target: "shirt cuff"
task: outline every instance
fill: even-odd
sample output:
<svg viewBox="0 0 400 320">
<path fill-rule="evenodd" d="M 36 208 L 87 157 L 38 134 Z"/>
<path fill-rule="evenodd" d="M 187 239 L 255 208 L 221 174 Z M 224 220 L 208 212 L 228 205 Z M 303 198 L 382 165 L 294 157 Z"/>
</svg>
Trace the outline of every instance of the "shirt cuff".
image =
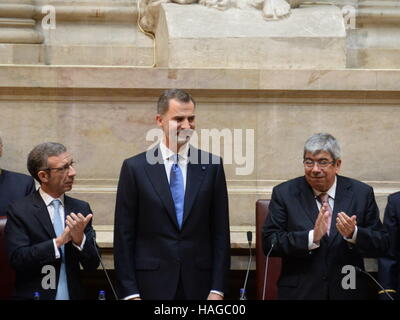
<svg viewBox="0 0 400 320">
<path fill-rule="evenodd" d="M 124 300 L 128 300 L 136 298 L 140 298 L 140 295 L 138 294 L 132 294 L 134 295 L 130 295 L 122 299 Z"/>
<path fill-rule="evenodd" d="M 56 240 L 57 239 L 53 239 L 54 248 L 55 256 L 56 259 L 59 259 L 61 255 L 60 256 L 60 252 L 58 248 L 57 249 Z"/>
<path fill-rule="evenodd" d="M 308 236 L 308 248 L 309 250 L 313 250 L 319 248 L 320 246 L 320 245 L 313 242 L 314 238 L 314 230 L 310 230 Z"/>
<path fill-rule="evenodd" d="M 85 233 L 81 244 L 80 246 L 79 246 L 74 243 L 73 244 L 74 248 L 75 247 L 80 251 L 82 251 L 86 240 L 86 236 Z"/>
<path fill-rule="evenodd" d="M 357 233 L 358 229 L 356 225 L 355 228 L 355 230 L 354 230 L 352 238 L 349 238 L 343 237 L 344 239 L 352 244 L 355 244 L 356 242 Z"/>
<path fill-rule="evenodd" d="M 220 296 L 224 297 L 224 293 L 217 290 L 210 290 L 210 293 L 212 293 L 220 295 Z"/>
</svg>

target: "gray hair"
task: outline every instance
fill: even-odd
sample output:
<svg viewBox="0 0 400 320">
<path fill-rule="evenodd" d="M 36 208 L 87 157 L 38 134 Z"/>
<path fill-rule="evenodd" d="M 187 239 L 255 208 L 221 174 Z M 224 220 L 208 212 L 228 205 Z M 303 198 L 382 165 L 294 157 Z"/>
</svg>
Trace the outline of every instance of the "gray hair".
<svg viewBox="0 0 400 320">
<path fill-rule="evenodd" d="M 57 156 L 67 151 L 66 147 L 60 143 L 52 142 L 47 142 L 38 145 L 34 147 L 31 151 L 28 156 L 27 162 L 27 166 L 28 170 L 34 179 L 41 183 L 41 182 L 38 176 L 38 172 L 47 168 L 48 166 L 48 158 L 52 156 Z"/>
<path fill-rule="evenodd" d="M 162 115 L 163 114 L 167 112 L 169 107 L 169 101 L 173 99 L 174 99 L 180 102 L 187 103 L 192 102 L 195 106 L 196 104 L 193 98 L 190 94 L 185 91 L 181 89 L 168 89 L 163 92 L 159 98 L 157 105 L 157 113 Z"/>
<path fill-rule="evenodd" d="M 315 155 L 321 152 L 328 152 L 332 157 L 335 162 L 341 158 L 341 151 L 339 143 L 333 136 L 327 133 L 317 133 L 313 135 L 305 142 L 303 158 L 305 158 L 306 153 L 309 152 Z"/>
</svg>

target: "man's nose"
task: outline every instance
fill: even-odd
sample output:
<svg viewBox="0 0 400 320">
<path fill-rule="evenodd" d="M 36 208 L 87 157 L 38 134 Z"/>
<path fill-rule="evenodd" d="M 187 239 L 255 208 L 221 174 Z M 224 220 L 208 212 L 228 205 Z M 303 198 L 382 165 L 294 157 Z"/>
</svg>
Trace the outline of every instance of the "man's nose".
<svg viewBox="0 0 400 320">
<path fill-rule="evenodd" d="M 69 167 L 68 176 L 75 176 L 76 174 L 76 169 L 72 166 Z"/>
<path fill-rule="evenodd" d="M 181 124 L 181 128 L 184 129 L 189 129 L 190 127 L 190 123 L 188 119 L 184 119 Z"/>
<path fill-rule="evenodd" d="M 314 164 L 312 168 L 312 172 L 317 172 L 315 173 L 320 172 L 321 172 L 320 166 L 319 166 L 318 162 L 314 162 Z"/>
</svg>

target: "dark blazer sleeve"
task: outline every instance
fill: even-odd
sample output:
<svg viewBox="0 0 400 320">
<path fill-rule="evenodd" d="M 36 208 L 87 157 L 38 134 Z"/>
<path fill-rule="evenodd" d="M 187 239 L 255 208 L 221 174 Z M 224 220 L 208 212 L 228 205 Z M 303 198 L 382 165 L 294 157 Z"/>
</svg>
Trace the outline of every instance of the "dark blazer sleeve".
<svg viewBox="0 0 400 320">
<path fill-rule="evenodd" d="M 213 255 L 214 257 L 213 262 L 212 283 L 210 289 L 226 292 L 227 288 L 227 279 L 230 266 L 230 240 L 229 217 L 229 210 L 227 188 L 225 175 L 222 160 L 221 158 L 217 171 L 214 188 L 213 204 L 211 210 L 212 223 L 211 226 L 211 232 L 213 239 Z"/>
<path fill-rule="evenodd" d="M 400 243 L 400 231 L 399 227 L 400 211 L 400 193 L 398 193 L 388 197 L 388 202 L 385 210 L 384 219 L 384 226 L 389 234 L 389 242 L 390 244 L 389 249 L 386 255 L 378 260 L 378 280 L 385 290 L 386 289 L 397 291 L 389 293 L 393 296 L 393 293 L 398 299 L 398 290 L 399 284 L 398 279 L 399 275 Z"/>
<path fill-rule="evenodd" d="M 125 160 L 122 166 L 120 174 L 116 200 L 114 235 L 114 265 L 116 276 L 117 291 L 119 298 L 123 299 L 128 296 L 139 293 L 135 272 L 135 249 L 136 227 L 135 227 L 137 211 L 137 189 L 133 171 L 133 163 L 129 162 L 133 160 Z"/>
<path fill-rule="evenodd" d="M 282 256 L 307 256 L 308 252 L 308 235 L 310 230 L 306 230 L 288 231 L 288 227 L 289 213 L 287 207 L 287 201 L 290 201 L 289 196 L 283 188 L 275 187 L 273 190 L 269 207 L 269 213 L 264 224 L 263 231 L 263 248 L 266 255 L 271 248 L 272 242 L 274 242 L 273 255 Z"/>
<path fill-rule="evenodd" d="M 18 213 L 21 208 L 17 208 L 13 205 L 9 207 L 7 214 L 7 222 L 5 228 L 6 242 L 7 252 L 11 266 L 19 271 L 27 271 L 35 269 L 39 266 L 48 264 L 52 264 L 56 262 L 53 240 L 51 239 L 45 240 L 39 243 L 32 244 L 29 235 L 26 224 L 22 220 Z"/>
<path fill-rule="evenodd" d="M 366 199 L 367 203 L 365 208 L 365 212 L 363 220 L 357 223 L 357 228 L 358 228 L 355 248 L 365 257 L 379 257 L 383 255 L 387 252 L 389 246 L 389 242 L 388 235 L 386 231 L 383 227 L 379 214 L 379 210 L 376 203 L 374 193 L 372 187 L 369 187 L 369 191 Z"/>
<path fill-rule="evenodd" d="M 78 255 L 80 263 L 85 270 L 91 271 L 96 270 L 99 265 L 100 261 L 99 257 L 100 253 L 99 249 L 95 241 L 95 232 L 92 225 L 92 220 L 90 220 L 86 227 L 84 232 L 86 237 L 86 241 L 81 252 L 77 247 L 73 246 Z M 84 216 L 92 212 L 90 206 L 86 202 L 86 207 Z"/>
</svg>

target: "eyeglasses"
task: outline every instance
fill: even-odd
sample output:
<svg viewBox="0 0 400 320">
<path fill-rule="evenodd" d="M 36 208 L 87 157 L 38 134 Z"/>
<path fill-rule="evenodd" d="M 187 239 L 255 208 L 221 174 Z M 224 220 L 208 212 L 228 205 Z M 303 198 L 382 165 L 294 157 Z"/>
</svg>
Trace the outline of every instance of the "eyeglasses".
<svg viewBox="0 0 400 320">
<path fill-rule="evenodd" d="M 314 161 L 316 160 L 309 159 L 305 159 L 303 162 L 304 166 L 308 168 L 313 168 L 315 165 L 316 162 L 319 168 L 325 168 L 329 166 L 330 164 L 334 164 L 336 162 L 334 161 L 330 161 L 326 159 L 321 159 Z"/>
<path fill-rule="evenodd" d="M 73 168 L 76 163 L 74 161 L 70 161 L 72 162 L 68 163 L 62 167 L 56 168 L 46 168 L 41 170 L 48 171 L 55 170 L 61 173 L 65 173 L 65 172 L 70 170 L 70 168 Z"/>
</svg>

